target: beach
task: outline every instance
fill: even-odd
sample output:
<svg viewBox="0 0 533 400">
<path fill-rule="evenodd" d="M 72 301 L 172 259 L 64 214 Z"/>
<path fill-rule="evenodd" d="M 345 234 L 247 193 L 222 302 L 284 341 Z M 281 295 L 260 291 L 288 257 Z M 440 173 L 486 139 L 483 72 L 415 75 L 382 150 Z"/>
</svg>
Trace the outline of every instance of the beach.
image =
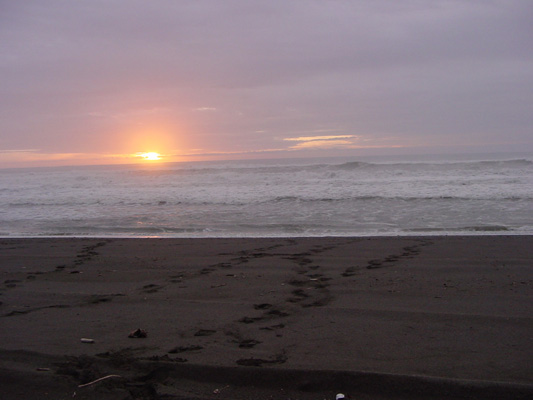
<svg viewBox="0 0 533 400">
<path fill-rule="evenodd" d="M 524 399 L 533 396 L 533 251 L 533 237 L 525 235 L 507 236 L 488 235 L 484 236 L 428 236 L 374 237 L 130 239 L 108 238 L 0 238 L 0 338 L 0 390 L 3 399 L 160 399 L 334 399 L 339 392 L 351 399 L 454 399 L 465 398 Z M 96 383 L 78 387 L 104 377 Z"/>
</svg>

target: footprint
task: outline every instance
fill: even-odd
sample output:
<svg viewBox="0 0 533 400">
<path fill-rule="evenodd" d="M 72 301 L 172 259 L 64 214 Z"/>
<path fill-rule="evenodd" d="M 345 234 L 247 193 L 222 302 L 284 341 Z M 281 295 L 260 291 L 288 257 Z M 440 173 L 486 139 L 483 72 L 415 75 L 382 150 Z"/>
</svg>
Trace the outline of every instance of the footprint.
<svg viewBox="0 0 533 400">
<path fill-rule="evenodd" d="M 369 269 L 375 269 L 379 268 L 383 266 L 383 262 L 379 260 L 370 260 L 366 268 Z"/>
<path fill-rule="evenodd" d="M 263 303 L 261 304 L 254 304 L 253 308 L 257 310 L 261 310 L 270 309 L 272 306 L 272 304 L 267 303 Z"/>
<path fill-rule="evenodd" d="M 247 366 L 252 366 L 259 367 L 264 365 L 265 364 L 282 364 L 286 362 L 288 358 L 283 354 L 277 356 L 272 359 L 267 360 L 265 359 L 250 358 L 242 359 L 237 360 L 236 362 L 238 365 Z"/>
<path fill-rule="evenodd" d="M 88 304 L 96 304 L 108 302 L 112 301 L 114 297 L 118 297 L 125 296 L 125 294 L 119 293 L 118 294 L 102 295 L 91 295 L 88 299 Z"/>
<path fill-rule="evenodd" d="M 210 336 L 216 333 L 216 330 L 203 329 L 199 329 L 194 335 L 195 336 Z"/>
<path fill-rule="evenodd" d="M 7 288 L 13 288 L 17 287 L 17 283 L 19 283 L 22 281 L 18 280 L 13 279 L 9 280 L 5 280 L 4 283 Z"/>
<path fill-rule="evenodd" d="M 215 265 L 211 266 L 214 268 L 231 268 L 232 266 L 232 264 L 231 263 L 227 263 L 223 262 L 224 263 L 219 263 Z"/>
<path fill-rule="evenodd" d="M 88 303 L 93 304 L 97 304 L 102 303 L 109 302 L 113 299 L 111 297 L 107 296 L 95 295 L 91 295 L 88 301 Z"/>
<path fill-rule="evenodd" d="M 214 271 L 215 271 L 215 268 L 205 268 L 201 270 L 200 269 L 200 274 L 203 275 L 209 274 Z"/>
<path fill-rule="evenodd" d="M 159 290 L 163 288 L 163 286 L 154 284 L 149 284 L 142 287 L 142 292 L 147 293 L 155 293 L 159 291 Z"/>
<path fill-rule="evenodd" d="M 172 283 L 182 283 L 184 279 L 184 274 L 179 274 L 177 275 L 173 275 L 169 276 L 169 280 L 168 281 Z"/>
<path fill-rule="evenodd" d="M 351 267 L 346 268 L 346 269 L 341 275 L 344 277 L 348 277 L 352 276 L 356 274 L 356 268 L 357 267 L 353 266 Z"/>
<path fill-rule="evenodd" d="M 295 303 L 300 302 L 309 297 L 309 296 L 305 291 L 304 289 L 297 289 L 291 292 L 294 296 L 287 299 L 288 302 Z"/>
<path fill-rule="evenodd" d="M 239 348 L 252 348 L 257 345 L 261 343 L 262 342 L 252 339 L 246 339 L 248 340 L 243 340 L 239 342 Z"/>
<path fill-rule="evenodd" d="M 309 281 L 305 280 L 291 279 L 293 280 L 288 281 L 287 283 L 292 286 L 296 286 L 298 287 L 305 286 L 309 285 Z"/>
<path fill-rule="evenodd" d="M 196 345 L 191 345 L 189 346 L 182 346 L 176 347 L 168 351 L 168 353 L 173 354 L 185 352 L 202 350 L 203 348 L 202 346 Z"/>
<path fill-rule="evenodd" d="M 184 363 L 188 361 L 187 359 L 178 357 L 174 358 L 171 358 L 166 354 L 162 356 L 155 355 L 150 357 L 144 358 L 146 360 L 159 362 L 157 361 L 174 362 Z"/>
<path fill-rule="evenodd" d="M 286 317 L 290 315 L 290 314 L 287 313 L 279 310 L 271 310 L 266 313 L 268 315 L 279 317 Z"/>
<path fill-rule="evenodd" d="M 261 330 L 266 330 L 270 331 L 284 328 L 285 326 L 285 324 L 276 324 L 278 325 L 273 325 L 268 327 L 264 327 L 258 328 Z"/>
<path fill-rule="evenodd" d="M 238 320 L 238 321 L 242 323 L 248 324 L 253 323 L 255 322 L 264 319 L 261 317 L 244 317 Z"/>
</svg>

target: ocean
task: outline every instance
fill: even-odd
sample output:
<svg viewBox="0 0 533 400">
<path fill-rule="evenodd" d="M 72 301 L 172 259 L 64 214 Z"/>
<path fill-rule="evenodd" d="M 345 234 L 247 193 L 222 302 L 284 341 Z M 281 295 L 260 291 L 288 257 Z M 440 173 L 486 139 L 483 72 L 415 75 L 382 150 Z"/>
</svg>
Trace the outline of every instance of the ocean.
<svg viewBox="0 0 533 400">
<path fill-rule="evenodd" d="M 131 165 L 6 169 L 0 170 L 0 237 L 7 237 L 251 237 L 314 236 L 363 236 L 533 234 L 533 155 L 459 155 L 293 159 L 172 163 L 150 163 Z"/>
</svg>

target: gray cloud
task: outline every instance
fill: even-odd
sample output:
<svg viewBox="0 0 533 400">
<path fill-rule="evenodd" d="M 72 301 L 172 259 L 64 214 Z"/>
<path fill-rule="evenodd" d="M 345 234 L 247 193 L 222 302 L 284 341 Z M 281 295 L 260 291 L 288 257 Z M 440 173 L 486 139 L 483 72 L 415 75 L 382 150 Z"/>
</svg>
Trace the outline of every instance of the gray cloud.
<svg viewBox="0 0 533 400">
<path fill-rule="evenodd" d="M 101 152 L 103 144 L 119 152 L 118 132 L 149 124 L 151 119 L 164 120 L 168 130 L 182 139 L 182 151 L 195 148 L 213 151 L 256 151 L 283 146 L 282 137 L 303 136 L 300 132 L 328 129 L 379 143 L 387 136 L 402 144 L 432 146 L 462 140 L 468 145 L 527 146 L 532 149 L 530 110 L 533 90 L 532 26 L 533 8 L 530 1 L 379 0 L 357 1 L 201 1 L 88 1 L 30 0 L 22 2 L 3 2 L 0 6 L 0 149 L 37 148 L 52 152 Z"/>
</svg>

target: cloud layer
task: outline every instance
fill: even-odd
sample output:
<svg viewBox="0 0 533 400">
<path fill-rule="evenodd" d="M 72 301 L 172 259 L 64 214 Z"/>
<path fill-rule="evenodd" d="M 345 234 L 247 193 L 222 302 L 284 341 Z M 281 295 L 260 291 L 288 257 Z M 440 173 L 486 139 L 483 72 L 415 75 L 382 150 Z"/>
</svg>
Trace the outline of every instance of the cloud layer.
<svg viewBox="0 0 533 400">
<path fill-rule="evenodd" d="M 532 8 L 531 1 L 388 0 L 344 1 L 295 0 L 165 1 L 117 0 L 45 1 L 30 0 L 22 2 L 3 2 L 0 19 L 0 150 L 37 149 L 44 153 L 126 154 L 141 151 L 156 151 L 182 155 L 218 153 L 253 154 L 264 151 L 353 149 L 364 143 L 368 147 L 437 147 L 452 143 L 476 148 L 533 150 L 530 109 L 533 102 Z M 327 135 L 343 138 L 290 141 L 284 139 Z"/>
</svg>

